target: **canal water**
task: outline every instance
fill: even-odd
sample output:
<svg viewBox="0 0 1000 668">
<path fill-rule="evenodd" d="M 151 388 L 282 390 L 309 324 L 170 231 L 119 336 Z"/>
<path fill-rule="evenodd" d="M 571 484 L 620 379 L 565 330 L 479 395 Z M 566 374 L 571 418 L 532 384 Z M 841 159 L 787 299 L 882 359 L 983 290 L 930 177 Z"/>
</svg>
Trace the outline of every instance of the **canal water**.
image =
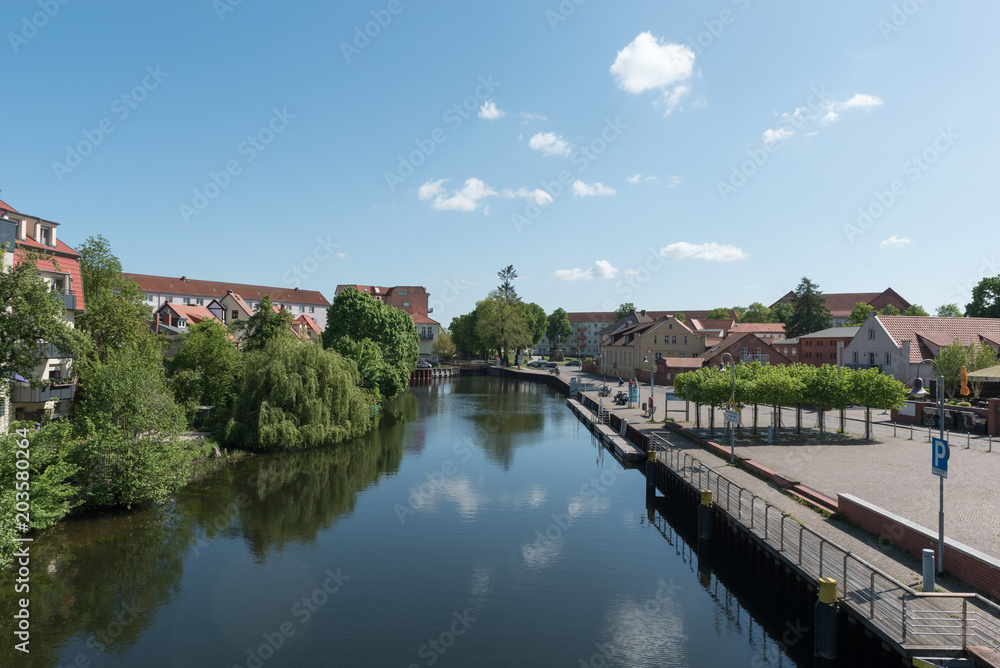
<svg viewBox="0 0 1000 668">
<path fill-rule="evenodd" d="M 625 469 L 597 443 L 554 391 L 542 385 L 484 377 L 464 377 L 414 389 L 386 407 L 382 428 L 355 443 L 298 454 L 255 457 L 188 488 L 170 505 L 129 514 L 70 521 L 33 543 L 31 655 L 14 652 L 7 632 L 0 653 L 1 666 L 275 667 L 279 666 L 518 667 L 811 666 L 811 615 L 791 608 L 752 580 L 726 556 L 698 550 L 691 527 L 665 503 L 646 508 L 644 480 L 638 471 Z M 1 626 L 8 628 L 14 590 L 8 575 L 0 579 Z"/>
</svg>

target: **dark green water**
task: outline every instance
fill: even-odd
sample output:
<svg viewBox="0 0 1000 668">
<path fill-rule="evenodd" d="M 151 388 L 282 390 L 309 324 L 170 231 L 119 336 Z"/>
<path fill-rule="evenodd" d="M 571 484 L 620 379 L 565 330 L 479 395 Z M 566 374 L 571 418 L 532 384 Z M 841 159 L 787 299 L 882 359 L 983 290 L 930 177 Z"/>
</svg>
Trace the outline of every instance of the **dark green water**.
<svg viewBox="0 0 1000 668">
<path fill-rule="evenodd" d="M 719 555 L 698 557 L 684 521 L 669 521 L 670 509 L 646 509 L 643 478 L 605 453 L 555 393 L 539 385 L 474 376 L 414 390 L 394 403 L 382 428 L 353 444 L 294 455 L 257 457 L 185 490 L 172 505 L 127 515 L 72 521 L 40 537 L 32 546 L 31 655 L 15 653 L 9 627 L 14 595 L 9 576 L 0 579 L 0 610 L 4 635 L 0 666 L 346 666 L 811 666 L 811 637 L 798 638 L 802 620 Z"/>
</svg>

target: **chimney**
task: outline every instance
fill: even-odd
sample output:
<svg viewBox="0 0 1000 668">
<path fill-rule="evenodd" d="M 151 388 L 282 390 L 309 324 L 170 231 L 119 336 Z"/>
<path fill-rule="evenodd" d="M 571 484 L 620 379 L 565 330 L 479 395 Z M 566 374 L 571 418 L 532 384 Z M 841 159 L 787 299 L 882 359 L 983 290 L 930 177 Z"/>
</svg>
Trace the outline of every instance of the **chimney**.
<svg viewBox="0 0 1000 668">
<path fill-rule="evenodd" d="M 183 276 L 180 278 L 181 282 L 187 282 L 187 280 L 186 276 Z"/>
<path fill-rule="evenodd" d="M 640 315 L 644 317 L 646 315 L 646 311 L 645 310 L 641 310 L 640 313 Z"/>
</svg>

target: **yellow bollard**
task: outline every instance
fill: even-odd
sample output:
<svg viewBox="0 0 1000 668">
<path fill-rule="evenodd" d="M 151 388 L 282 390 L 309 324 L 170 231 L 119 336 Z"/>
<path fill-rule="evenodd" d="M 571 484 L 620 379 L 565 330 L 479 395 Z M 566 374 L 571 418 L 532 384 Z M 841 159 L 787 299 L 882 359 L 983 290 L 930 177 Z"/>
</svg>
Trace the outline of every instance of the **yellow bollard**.
<svg viewBox="0 0 1000 668">
<path fill-rule="evenodd" d="M 701 490 L 701 505 L 712 506 L 712 490 Z"/>
<path fill-rule="evenodd" d="M 819 602 L 826 604 L 832 604 L 836 602 L 838 582 L 832 578 L 821 578 L 819 581 Z"/>
</svg>

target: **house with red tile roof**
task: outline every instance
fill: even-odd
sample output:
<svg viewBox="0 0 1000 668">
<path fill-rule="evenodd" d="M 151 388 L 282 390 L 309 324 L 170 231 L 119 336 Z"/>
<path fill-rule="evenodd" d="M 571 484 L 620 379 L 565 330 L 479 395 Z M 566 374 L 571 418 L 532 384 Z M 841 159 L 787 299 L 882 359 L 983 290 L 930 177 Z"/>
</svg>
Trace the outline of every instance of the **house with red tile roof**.
<svg viewBox="0 0 1000 668">
<path fill-rule="evenodd" d="M 936 358 L 940 349 L 957 341 L 966 347 L 975 341 L 987 343 L 996 350 L 1000 350 L 1000 319 L 984 318 L 961 318 L 902 316 L 881 316 L 873 313 L 859 329 L 857 333 L 843 351 L 843 365 L 853 368 L 878 368 L 883 372 L 909 385 L 918 375 L 929 377 L 933 374 L 929 364 L 919 366 L 920 360 Z"/>
<path fill-rule="evenodd" d="M 814 366 L 821 366 L 825 364 L 840 366 L 844 365 L 843 351 L 849 343 L 853 340 L 860 327 L 833 327 L 801 336 L 796 339 L 802 355 L 796 360 L 802 363 Z M 779 349 L 783 347 L 776 340 L 773 346 Z"/>
<path fill-rule="evenodd" d="M 427 315 L 432 312 L 428 306 L 429 294 L 423 286 L 399 286 L 387 287 L 371 285 L 337 285 L 335 295 L 339 294 L 349 287 L 353 287 L 375 299 L 411 314 L 416 313 Z"/>
<path fill-rule="evenodd" d="M 165 303 L 154 314 L 154 320 L 157 325 L 157 331 L 164 331 L 174 333 L 180 333 L 188 327 L 207 319 L 214 320 L 221 322 L 221 319 L 206 306 Z M 218 304 L 217 300 L 213 300 L 214 304 Z"/>
<path fill-rule="evenodd" d="M 322 329 L 326 326 L 327 309 L 331 304 L 319 291 L 245 284 L 222 281 L 195 279 L 186 276 L 170 277 L 123 272 L 123 275 L 135 281 L 146 294 L 147 302 L 154 312 L 165 303 L 178 303 L 184 305 L 204 306 L 214 299 L 218 299 L 221 303 L 229 292 L 237 293 L 253 311 L 264 296 L 270 296 L 273 305 L 286 308 L 295 316 L 305 314 L 314 319 Z"/>
<path fill-rule="evenodd" d="M 763 364 L 782 365 L 790 365 L 793 361 L 784 355 L 771 344 L 771 339 L 763 338 L 753 333 L 743 332 L 725 338 L 717 346 L 710 348 L 701 354 L 702 358 L 706 360 L 706 366 L 718 366 L 722 363 L 723 355 L 728 352 L 734 361 L 750 363 L 757 361 Z M 727 364 L 730 358 L 725 358 Z"/>
<path fill-rule="evenodd" d="M 567 340 L 562 342 L 562 348 L 567 355 L 576 357 L 595 356 L 599 353 L 601 338 L 600 332 L 606 328 L 614 322 L 614 312 L 571 312 L 567 314 L 572 330 Z M 539 355 L 547 355 L 551 353 L 553 347 L 552 343 L 547 336 L 543 336 L 535 347 L 534 354 Z"/>
<path fill-rule="evenodd" d="M 63 319 L 72 327 L 76 316 L 86 310 L 79 254 L 58 237 L 59 223 L 22 213 L 0 201 L 0 247 L 7 245 L 0 271 L 5 271 L 25 261 L 29 254 L 35 256 L 38 270 L 64 307 Z M 45 384 L 41 387 L 31 387 L 23 384 L 5 385 L 0 391 L 3 397 L 0 409 L 0 432 L 6 429 L 7 421 L 12 413 L 15 420 L 40 420 L 44 417 L 68 415 L 75 392 L 75 383 L 71 357 L 49 345 L 48 350 L 49 357 L 42 359 L 31 375 Z"/>
<path fill-rule="evenodd" d="M 441 329 L 441 324 L 424 314 L 415 312 L 409 314 L 413 322 L 418 334 L 419 355 L 422 357 L 433 357 L 433 345 L 439 336 Z"/>
<path fill-rule="evenodd" d="M 752 333 L 763 339 L 780 339 L 784 338 L 785 332 L 785 325 L 781 323 L 735 323 L 729 330 L 728 335 L 732 335 L 744 333 Z"/>
<path fill-rule="evenodd" d="M 293 321 L 293 331 L 301 338 L 316 342 L 322 335 L 323 331 L 314 320 L 307 315 L 303 314 Z"/>
<path fill-rule="evenodd" d="M 891 304 L 902 313 L 912 305 L 891 288 L 888 288 L 881 293 L 823 293 L 827 308 L 831 314 L 831 326 L 844 326 L 857 303 L 866 303 L 878 311 Z M 773 309 L 778 304 L 783 302 L 793 304 L 796 297 L 794 291 L 790 291 L 769 307 Z"/>
</svg>

